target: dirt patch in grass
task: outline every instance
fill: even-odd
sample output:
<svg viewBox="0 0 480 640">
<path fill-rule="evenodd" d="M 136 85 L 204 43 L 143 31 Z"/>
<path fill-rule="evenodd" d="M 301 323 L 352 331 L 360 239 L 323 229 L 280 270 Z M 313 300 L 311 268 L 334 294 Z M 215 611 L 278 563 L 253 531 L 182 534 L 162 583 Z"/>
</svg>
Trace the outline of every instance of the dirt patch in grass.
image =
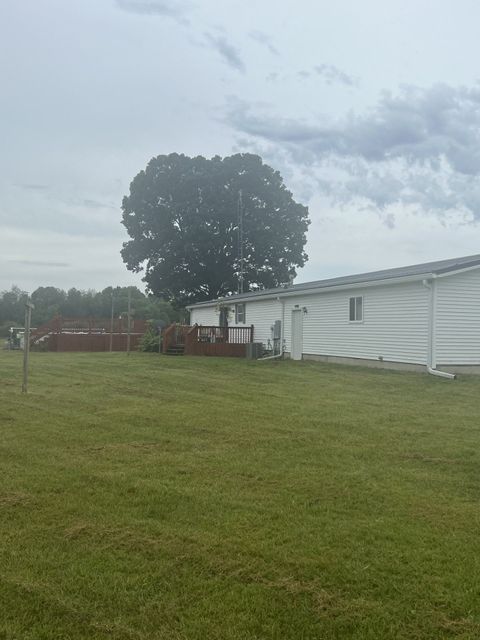
<svg viewBox="0 0 480 640">
<path fill-rule="evenodd" d="M 18 492 L 8 493 L 0 494 L 0 508 L 4 508 L 26 506 L 30 505 L 32 502 L 32 496 L 29 494 Z"/>
<path fill-rule="evenodd" d="M 441 463 L 452 464 L 459 464 L 463 462 L 463 461 L 459 459 L 440 457 L 428 456 L 418 453 L 412 453 L 408 454 L 401 455 L 401 459 L 406 460 L 414 460 L 422 462 L 430 463 L 435 464 Z"/>
</svg>

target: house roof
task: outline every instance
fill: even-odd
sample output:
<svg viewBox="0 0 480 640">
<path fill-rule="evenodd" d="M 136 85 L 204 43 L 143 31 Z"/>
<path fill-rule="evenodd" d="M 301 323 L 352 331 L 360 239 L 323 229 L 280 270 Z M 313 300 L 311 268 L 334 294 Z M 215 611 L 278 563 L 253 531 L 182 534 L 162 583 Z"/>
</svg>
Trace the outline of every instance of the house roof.
<svg viewBox="0 0 480 640">
<path fill-rule="evenodd" d="M 440 275 L 480 265 L 480 254 L 462 257 L 401 267 L 320 280 L 288 286 L 243 293 L 191 305 L 187 308 L 213 305 L 219 301 L 240 301 L 289 293 L 301 293 L 306 291 L 326 289 L 335 287 L 371 283 L 378 281 L 392 280 L 401 278 L 418 277 L 430 275 Z"/>
</svg>

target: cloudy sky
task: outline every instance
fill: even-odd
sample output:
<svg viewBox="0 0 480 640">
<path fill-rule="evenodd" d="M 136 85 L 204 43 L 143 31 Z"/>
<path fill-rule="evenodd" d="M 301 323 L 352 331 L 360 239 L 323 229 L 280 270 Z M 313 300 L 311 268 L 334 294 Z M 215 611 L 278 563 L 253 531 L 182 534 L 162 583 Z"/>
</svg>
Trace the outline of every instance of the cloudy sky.
<svg viewBox="0 0 480 640">
<path fill-rule="evenodd" d="M 480 42 L 478 36 L 480 5 L 476 0 L 296 0 L 221 0 L 1 0 L 0 5 L 0 144 L 0 291 L 15 284 L 30 291 L 40 285 L 100 289 L 111 284 L 141 284 L 140 276 L 127 272 L 118 253 L 126 236 L 120 223 L 120 204 L 132 178 L 154 155 L 175 152 L 211 157 L 241 151 L 257 152 L 281 173 L 297 199 L 309 205 L 312 220 L 307 248 L 310 258 L 296 282 L 480 252 Z"/>
</svg>

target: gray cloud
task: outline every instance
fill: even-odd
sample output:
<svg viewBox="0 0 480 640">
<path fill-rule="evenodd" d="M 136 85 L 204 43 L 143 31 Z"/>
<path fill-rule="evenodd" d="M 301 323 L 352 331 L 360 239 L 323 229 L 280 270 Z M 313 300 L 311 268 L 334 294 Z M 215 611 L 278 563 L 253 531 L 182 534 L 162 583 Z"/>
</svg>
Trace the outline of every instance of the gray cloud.
<svg viewBox="0 0 480 640">
<path fill-rule="evenodd" d="M 337 84 L 342 84 L 346 86 L 353 86 L 357 84 L 357 82 L 355 78 L 333 65 L 327 64 L 321 64 L 314 67 L 315 72 L 325 80 L 328 85 Z"/>
<path fill-rule="evenodd" d="M 359 158 L 372 162 L 379 162 L 401 157 L 410 164 L 417 163 L 438 167 L 441 159 L 445 158 L 455 171 L 473 175 L 480 171 L 480 89 L 454 88 L 444 85 L 437 85 L 429 89 L 405 87 L 397 98 L 386 92 L 374 108 L 361 117 L 351 114 L 340 120 L 321 123 L 313 123 L 252 113 L 248 104 L 238 100 L 231 100 L 227 117 L 231 125 L 238 130 L 277 143 L 299 146 L 310 160 L 312 156 L 318 159 L 333 156 L 344 158 Z"/>
<path fill-rule="evenodd" d="M 273 117 L 259 113 L 253 113 L 252 107 L 249 103 L 231 96 L 228 100 L 226 119 L 229 124 L 235 129 L 240 132 L 254 137 L 261 138 L 275 144 L 288 145 L 302 144 L 309 145 L 314 136 L 318 136 L 318 127 L 297 120 Z"/>
<path fill-rule="evenodd" d="M 266 77 L 266 81 L 269 82 L 276 82 L 279 78 L 279 74 L 276 72 L 270 72 Z"/>
<path fill-rule="evenodd" d="M 205 33 L 206 40 L 221 56 L 225 63 L 229 65 L 232 68 L 243 73 L 245 72 L 245 66 L 243 61 L 237 48 L 230 43 L 224 35 L 214 35 L 209 33 Z"/>
<path fill-rule="evenodd" d="M 106 203 L 98 200 L 90 199 L 84 199 L 80 201 L 80 204 L 82 204 L 86 207 L 94 209 L 104 208 L 118 210 L 118 207 L 110 203 Z"/>
<path fill-rule="evenodd" d="M 85 198 L 84 194 L 77 194 L 70 192 L 68 185 L 58 189 L 30 189 L 22 190 L 23 197 L 19 199 L 18 186 L 1 185 L 0 192 L 0 227 L 24 231 L 39 232 L 47 232 L 80 237 L 120 237 L 122 233 L 119 229 L 120 207 L 99 197 Z M 17 211 L 16 215 L 12 216 L 12 211 Z"/>
<path fill-rule="evenodd" d="M 22 183 L 24 184 L 16 184 L 17 187 L 28 191 L 43 191 L 48 189 L 50 185 L 40 184 L 26 184 Z"/>
<path fill-rule="evenodd" d="M 272 116 L 235 98 L 229 102 L 227 120 L 236 130 L 267 143 L 279 152 L 287 153 L 292 163 L 305 167 L 313 175 L 325 174 L 327 167 L 332 173 L 332 180 L 318 179 L 316 184 L 334 200 L 346 202 L 360 197 L 382 209 L 398 201 L 441 212 L 453 209 L 461 209 L 480 219 L 480 88 L 456 88 L 441 84 L 426 89 L 414 87 L 403 87 L 397 96 L 384 92 L 375 106 L 363 115 L 349 114 L 338 120 L 311 122 Z"/>
<path fill-rule="evenodd" d="M 419 172 L 405 167 L 397 166 L 396 168 L 388 167 L 382 169 L 371 167 L 363 177 L 356 176 L 337 181 L 331 181 L 329 187 L 325 189 L 338 204 L 345 204 L 355 199 L 360 199 L 372 204 L 381 211 L 385 211 L 389 206 L 399 203 L 437 212 L 462 211 L 472 219 L 480 220 L 480 183 L 477 177 L 449 171 L 446 167 L 441 171 L 436 172 L 428 169 Z"/>
<path fill-rule="evenodd" d="M 50 267 L 61 268 L 66 268 L 72 266 L 68 263 L 62 262 L 50 262 L 38 260 L 8 260 L 9 263 L 30 266 Z"/>
<path fill-rule="evenodd" d="M 230 43 L 224 35 L 213 35 L 210 33 L 206 33 L 205 37 L 210 45 L 219 53 L 226 64 L 233 69 L 242 73 L 245 73 L 245 65 L 237 48 Z"/>
<path fill-rule="evenodd" d="M 183 0 L 115 0 L 117 7 L 128 12 L 146 15 L 157 15 L 171 18 L 181 23 L 187 23 L 186 15 L 192 4 Z"/>
<path fill-rule="evenodd" d="M 264 46 L 274 55 L 278 56 L 279 52 L 277 48 L 273 45 L 271 40 L 269 36 L 263 32 L 258 30 L 254 30 L 249 33 L 250 38 L 260 44 Z"/>
</svg>

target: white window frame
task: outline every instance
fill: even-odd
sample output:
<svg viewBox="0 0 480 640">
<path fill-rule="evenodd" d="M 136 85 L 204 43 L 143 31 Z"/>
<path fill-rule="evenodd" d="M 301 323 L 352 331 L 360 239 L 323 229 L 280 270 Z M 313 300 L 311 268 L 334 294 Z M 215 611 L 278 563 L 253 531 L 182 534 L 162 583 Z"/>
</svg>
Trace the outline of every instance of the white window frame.
<svg viewBox="0 0 480 640">
<path fill-rule="evenodd" d="M 364 296 L 363 295 L 359 296 L 349 296 L 348 311 L 349 323 L 354 324 L 358 324 L 364 322 Z M 357 316 L 357 300 L 361 299 L 361 316 L 359 319 Z M 354 300 L 354 319 L 351 318 L 351 308 L 352 300 Z"/>
<path fill-rule="evenodd" d="M 235 306 L 235 324 L 245 324 L 246 322 L 246 304 L 244 303 L 236 303 Z M 239 313 L 239 307 L 243 308 L 241 313 Z M 238 318 L 241 317 L 241 319 Z"/>
</svg>

